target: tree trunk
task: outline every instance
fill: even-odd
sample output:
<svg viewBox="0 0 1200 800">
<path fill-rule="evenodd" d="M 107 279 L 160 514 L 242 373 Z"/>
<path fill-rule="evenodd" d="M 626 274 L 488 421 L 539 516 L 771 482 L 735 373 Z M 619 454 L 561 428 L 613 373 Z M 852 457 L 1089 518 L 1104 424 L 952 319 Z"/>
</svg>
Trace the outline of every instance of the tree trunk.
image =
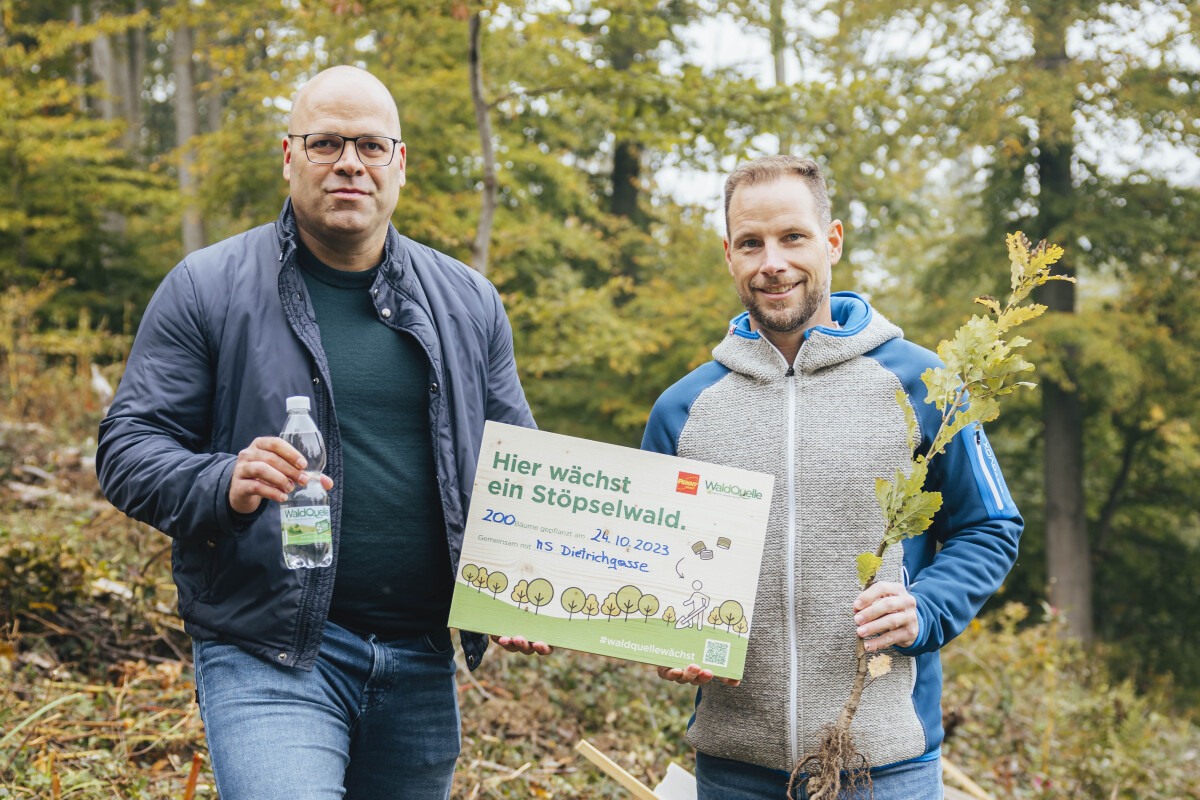
<svg viewBox="0 0 1200 800">
<path fill-rule="evenodd" d="M 788 83 L 786 75 L 786 25 L 783 15 L 783 0 L 771 0 L 770 5 L 769 33 L 774 65 L 774 81 L 777 88 L 787 87 Z M 789 154 L 795 141 L 793 121 L 790 115 L 785 115 L 779 120 L 778 141 L 778 150 L 780 154 Z"/>
<path fill-rule="evenodd" d="M 640 225 L 639 188 L 641 146 L 636 140 L 618 138 L 615 144 L 611 175 L 612 193 L 609 209 L 610 214 L 628 219 Z M 627 72 L 633 67 L 638 50 L 633 38 L 622 40 L 614 40 L 611 44 L 609 54 L 613 70 L 617 72 Z M 626 32 L 626 37 L 635 37 L 632 33 Z M 640 115 L 640 110 L 635 110 L 634 115 Z"/>
<path fill-rule="evenodd" d="M 207 131 L 211 133 L 221 130 L 223 118 L 223 101 L 219 76 L 217 71 L 210 66 L 206 66 L 207 86 L 205 93 L 206 117 Z"/>
<path fill-rule="evenodd" d="M 481 60 L 481 14 L 477 11 L 469 19 L 469 69 L 470 87 L 481 144 L 484 188 L 479 222 L 472 248 L 473 254 L 473 267 L 483 275 L 487 275 L 491 234 L 498 198 L 495 158 L 488 107 L 484 97 Z"/>
<path fill-rule="evenodd" d="M 614 157 L 612 175 L 613 190 L 609 213 L 630 219 L 637 219 L 639 212 L 638 205 L 640 166 L 640 146 L 634 142 L 626 140 L 617 142 Z"/>
<path fill-rule="evenodd" d="M 771 0 L 770 7 L 770 32 L 771 46 L 774 62 L 774 77 L 776 87 L 787 85 L 786 75 L 785 54 L 786 43 L 785 34 L 786 27 L 783 18 L 783 0 Z"/>
<path fill-rule="evenodd" d="M 92 61 L 97 80 L 104 84 L 104 95 L 99 99 L 98 107 L 102 119 L 109 121 L 117 119 L 120 106 L 119 94 L 120 83 L 112 41 L 108 35 L 100 34 L 92 42 Z"/>
<path fill-rule="evenodd" d="M 142 93 L 145 77 L 147 34 L 145 27 L 138 27 L 128 31 L 126 37 L 127 45 L 125 49 L 127 55 L 122 65 L 124 69 L 123 81 L 124 85 L 122 94 L 124 110 L 123 114 L 127 125 L 124 140 L 125 149 L 140 160 L 143 137 Z M 135 4 L 135 13 L 144 10 L 144 0 L 138 0 Z"/>
<path fill-rule="evenodd" d="M 1093 639 L 1091 561 L 1083 492 L 1082 411 L 1078 394 L 1049 381 L 1042 383 L 1045 436 L 1045 462 L 1044 467 L 1046 550 L 1051 604 L 1066 613 L 1068 634 L 1086 643 Z"/>
<path fill-rule="evenodd" d="M 1078 390 L 1046 380 L 1042 384 L 1042 406 L 1045 435 L 1044 481 L 1045 499 L 1045 530 L 1050 603 L 1066 613 L 1068 634 L 1088 644 L 1093 638 L 1091 560 L 1084 491 L 1083 410 Z M 1073 216 L 1074 190 L 1070 173 L 1074 150 L 1071 104 L 1041 109 L 1039 122 L 1037 166 L 1040 190 L 1038 224 L 1040 235 L 1056 242 L 1071 238 L 1063 226 Z M 1070 12 L 1055 0 L 1041 0 L 1035 13 L 1034 56 L 1038 68 L 1058 74 L 1068 62 L 1064 42 Z M 1043 287 L 1039 296 L 1051 312 L 1074 314 L 1076 302 L 1075 283 L 1054 280 Z M 1068 376 L 1078 360 L 1076 349 L 1068 344 L 1063 355 Z M 1074 276 L 1076 269 L 1070 256 L 1060 262 L 1061 273 Z"/>
<path fill-rule="evenodd" d="M 193 40 L 192 30 L 187 23 L 182 23 L 174 30 L 173 61 L 175 82 L 176 120 L 177 145 L 180 151 L 179 174 L 180 191 L 183 198 L 182 242 L 185 254 L 198 250 L 207 244 L 203 220 L 196 198 L 196 181 L 194 171 L 194 139 L 199 133 L 199 118 L 192 72 Z"/>
<path fill-rule="evenodd" d="M 80 113 L 86 115 L 88 111 L 87 98 L 85 91 L 87 84 L 87 68 L 85 55 L 82 44 L 75 44 L 74 49 L 74 77 L 76 86 L 79 90 L 78 109 Z M 83 24 L 83 11 L 81 3 L 74 3 L 71 7 L 71 22 L 77 28 L 81 28 Z"/>
<path fill-rule="evenodd" d="M 101 33 L 91 43 L 93 68 L 96 80 L 103 84 L 104 91 L 98 102 L 98 110 L 102 119 L 110 122 L 120 118 L 124 105 L 124 86 L 122 61 L 115 48 L 113 39 Z M 112 261 L 111 241 L 118 240 L 124 236 L 126 221 L 124 214 L 111 208 L 101 210 L 101 229 L 106 235 L 106 240 L 99 242 L 100 264 L 106 268 Z M 93 7 L 93 19 L 99 19 L 99 10 Z"/>
</svg>

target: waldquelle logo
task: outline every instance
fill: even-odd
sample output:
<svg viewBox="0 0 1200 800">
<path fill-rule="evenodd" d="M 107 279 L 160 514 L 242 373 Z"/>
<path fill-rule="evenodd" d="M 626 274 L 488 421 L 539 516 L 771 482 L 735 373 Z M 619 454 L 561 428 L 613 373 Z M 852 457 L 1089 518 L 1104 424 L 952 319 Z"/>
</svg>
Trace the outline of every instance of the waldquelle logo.
<svg viewBox="0 0 1200 800">
<path fill-rule="evenodd" d="M 698 474 L 694 474 L 680 471 L 678 474 L 676 492 L 694 495 L 697 494 L 700 479 Z"/>
<path fill-rule="evenodd" d="M 710 494 L 716 494 L 728 496 L 752 499 L 762 499 L 762 493 L 756 489 L 746 489 L 734 484 L 729 484 L 710 481 L 706 481 L 705 484 L 706 491 Z"/>
</svg>

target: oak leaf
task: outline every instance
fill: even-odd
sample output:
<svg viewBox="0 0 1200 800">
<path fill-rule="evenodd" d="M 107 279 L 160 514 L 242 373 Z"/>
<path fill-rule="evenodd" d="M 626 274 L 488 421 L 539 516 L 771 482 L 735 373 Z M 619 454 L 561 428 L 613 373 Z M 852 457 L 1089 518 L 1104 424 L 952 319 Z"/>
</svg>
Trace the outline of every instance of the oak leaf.
<svg viewBox="0 0 1200 800">
<path fill-rule="evenodd" d="M 886 654 L 879 654 L 868 661 L 868 672 L 872 678 L 877 678 L 889 673 L 891 669 L 892 661 L 891 657 Z"/>
</svg>

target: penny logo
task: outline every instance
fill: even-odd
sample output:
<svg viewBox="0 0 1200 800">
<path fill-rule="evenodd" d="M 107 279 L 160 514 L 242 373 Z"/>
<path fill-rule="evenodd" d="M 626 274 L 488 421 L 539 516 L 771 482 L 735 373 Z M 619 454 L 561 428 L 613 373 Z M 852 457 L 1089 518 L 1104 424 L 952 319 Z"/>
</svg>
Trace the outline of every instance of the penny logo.
<svg viewBox="0 0 1200 800">
<path fill-rule="evenodd" d="M 697 494 L 699 483 L 699 475 L 685 472 L 679 472 L 678 475 L 676 492 L 694 495 Z"/>
</svg>

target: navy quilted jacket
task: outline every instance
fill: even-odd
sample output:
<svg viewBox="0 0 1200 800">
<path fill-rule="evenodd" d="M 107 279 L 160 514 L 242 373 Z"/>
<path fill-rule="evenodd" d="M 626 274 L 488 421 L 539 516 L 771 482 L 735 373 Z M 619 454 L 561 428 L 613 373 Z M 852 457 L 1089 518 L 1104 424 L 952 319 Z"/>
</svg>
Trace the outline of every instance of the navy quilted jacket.
<svg viewBox="0 0 1200 800">
<path fill-rule="evenodd" d="M 148 306 L 110 412 L 101 424 L 96 469 L 106 496 L 117 508 L 171 536 L 180 615 L 194 638 L 227 640 L 276 663 L 308 670 L 315 664 L 332 593 L 335 569 L 291 570 L 282 561 L 278 504 L 264 501 L 253 516 L 235 516 L 226 500 L 236 454 L 258 436 L 277 435 L 285 416 L 285 397 L 308 394 L 327 449 L 326 473 L 336 482 L 330 498 L 336 564 L 341 511 L 342 453 L 327 363 L 307 290 L 296 266 L 297 229 L 289 199 L 278 220 L 189 255 L 167 275 Z M 456 569 L 485 419 L 530 427 L 534 425 L 513 361 L 511 329 L 494 286 L 462 263 L 399 235 L 389 226 L 383 264 L 370 290 L 380 323 L 415 336 L 429 359 L 429 417 L 452 569 Z M 462 643 L 469 667 L 476 668 L 488 644 L 485 636 L 463 632 Z"/>
</svg>

